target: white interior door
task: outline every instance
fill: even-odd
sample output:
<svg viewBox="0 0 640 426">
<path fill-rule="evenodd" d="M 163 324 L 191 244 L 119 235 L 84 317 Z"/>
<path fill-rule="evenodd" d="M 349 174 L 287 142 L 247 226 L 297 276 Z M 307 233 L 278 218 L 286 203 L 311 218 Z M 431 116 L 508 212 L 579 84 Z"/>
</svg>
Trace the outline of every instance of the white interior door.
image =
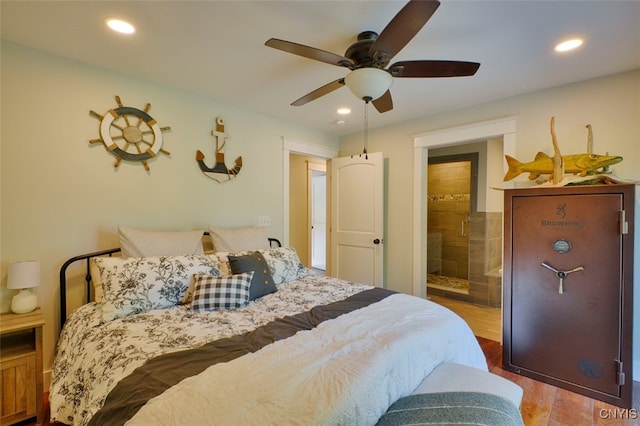
<svg viewBox="0 0 640 426">
<path fill-rule="evenodd" d="M 371 153 L 365 156 L 333 158 L 331 164 L 331 275 L 343 279 L 383 287 L 383 188 L 384 166 L 383 153 Z"/>
</svg>

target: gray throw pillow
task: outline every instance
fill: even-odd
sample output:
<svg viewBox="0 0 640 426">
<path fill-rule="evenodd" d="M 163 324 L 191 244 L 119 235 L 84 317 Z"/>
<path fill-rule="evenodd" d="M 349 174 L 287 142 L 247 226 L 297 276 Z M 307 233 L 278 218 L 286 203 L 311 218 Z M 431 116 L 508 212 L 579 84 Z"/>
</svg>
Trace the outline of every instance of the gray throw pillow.
<svg viewBox="0 0 640 426">
<path fill-rule="evenodd" d="M 246 272 L 254 272 L 250 288 L 250 300 L 254 300 L 276 291 L 278 291 L 268 265 L 263 255 L 259 252 L 254 252 L 246 255 L 238 256 L 228 255 L 229 263 L 232 274 L 238 274 Z"/>
</svg>

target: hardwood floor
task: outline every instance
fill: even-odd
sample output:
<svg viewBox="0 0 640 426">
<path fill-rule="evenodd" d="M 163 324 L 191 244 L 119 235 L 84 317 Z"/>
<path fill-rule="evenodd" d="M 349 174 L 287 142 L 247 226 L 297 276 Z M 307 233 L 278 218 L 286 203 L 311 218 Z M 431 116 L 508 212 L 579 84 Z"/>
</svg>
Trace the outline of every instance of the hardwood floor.
<svg viewBox="0 0 640 426">
<path fill-rule="evenodd" d="M 523 397 L 521 411 L 526 426 L 603 426 L 640 426 L 640 382 L 633 382 L 633 409 L 624 410 L 612 405 L 513 373 L 502 370 L 501 321 L 501 310 L 497 308 L 487 308 L 440 297 L 430 296 L 431 300 L 449 308 L 460 315 L 470 326 L 476 335 L 486 357 L 491 372 L 514 382 L 523 388 Z"/>
<path fill-rule="evenodd" d="M 502 336 L 502 312 L 500 308 L 493 308 L 471 304 L 456 300 L 438 296 L 429 296 L 428 298 L 434 302 L 442 305 L 450 309 L 460 315 L 469 324 L 475 335 L 481 337 L 495 341 L 501 342 Z"/>
</svg>

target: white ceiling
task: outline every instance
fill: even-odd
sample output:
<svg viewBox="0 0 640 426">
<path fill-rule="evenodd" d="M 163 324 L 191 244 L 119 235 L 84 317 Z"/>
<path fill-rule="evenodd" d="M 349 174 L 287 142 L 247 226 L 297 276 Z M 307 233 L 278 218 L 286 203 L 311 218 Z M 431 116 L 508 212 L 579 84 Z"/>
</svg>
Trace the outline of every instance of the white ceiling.
<svg viewBox="0 0 640 426">
<path fill-rule="evenodd" d="M 271 36 L 342 54 L 364 29 L 380 32 L 406 2 L 402 1 L 300 1 L 15 1 L 1 0 L 1 38 L 78 61 L 208 96 L 225 102 L 338 135 L 361 131 L 364 103 L 356 99 L 345 87 L 303 106 L 294 107 L 289 104 L 309 92 L 348 73 L 348 69 L 317 62 L 266 47 L 263 43 Z M 376 127 L 509 96 L 619 72 L 640 68 L 640 0 L 612 1 L 442 0 L 440 7 L 426 25 L 392 61 L 423 59 L 443 59 L 481 62 L 481 67 L 474 77 L 435 79 L 395 79 L 391 88 L 395 109 L 382 115 L 370 107 L 369 127 Z M 131 22 L 138 28 L 134 36 L 117 35 L 106 29 L 103 19 L 117 16 Z M 569 36 L 584 36 L 585 44 L 576 51 L 562 56 L 552 51 L 552 44 Z M 349 105 L 353 111 L 346 125 L 338 126 L 336 108 Z"/>
</svg>

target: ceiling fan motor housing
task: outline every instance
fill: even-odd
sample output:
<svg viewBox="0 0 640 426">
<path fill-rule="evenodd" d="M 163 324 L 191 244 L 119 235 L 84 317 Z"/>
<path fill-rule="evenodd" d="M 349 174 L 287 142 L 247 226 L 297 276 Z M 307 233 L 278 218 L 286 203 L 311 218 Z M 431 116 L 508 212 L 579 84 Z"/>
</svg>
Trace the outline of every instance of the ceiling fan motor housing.
<svg viewBox="0 0 640 426">
<path fill-rule="evenodd" d="M 367 67 L 383 68 L 386 64 L 376 60 L 370 56 L 370 49 L 373 44 L 378 39 L 378 33 L 371 31 L 364 31 L 359 34 L 355 43 L 348 47 L 344 55 L 347 58 L 352 60 L 356 64 L 350 67 L 352 69 Z"/>
</svg>

